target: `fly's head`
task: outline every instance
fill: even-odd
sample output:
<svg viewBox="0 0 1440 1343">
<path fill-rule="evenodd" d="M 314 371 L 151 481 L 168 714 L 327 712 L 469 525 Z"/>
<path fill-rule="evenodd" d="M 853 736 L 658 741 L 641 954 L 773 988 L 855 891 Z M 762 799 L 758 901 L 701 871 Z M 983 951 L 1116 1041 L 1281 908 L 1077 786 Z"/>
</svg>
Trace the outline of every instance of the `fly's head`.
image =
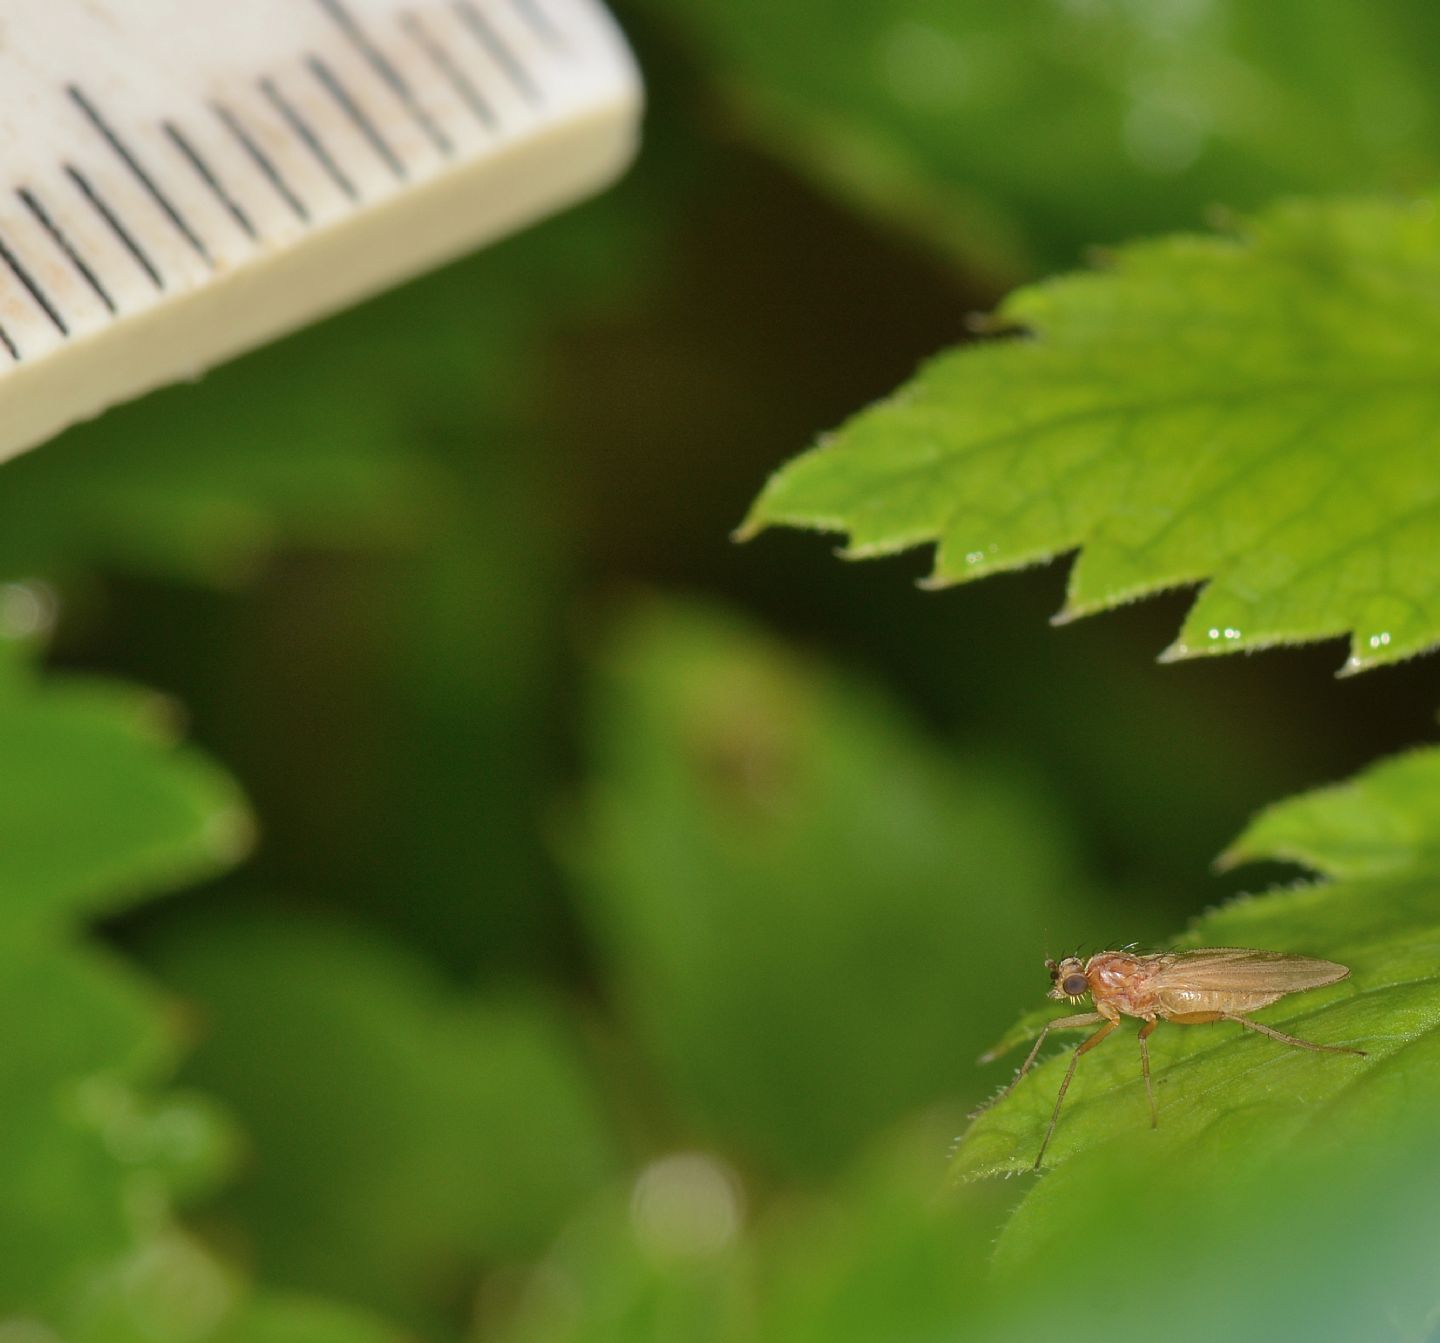
<svg viewBox="0 0 1440 1343">
<path fill-rule="evenodd" d="M 1083 962 L 1078 957 L 1066 957 L 1058 962 L 1048 959 L 1045 963 L 1050 976 L 1052 986 L 1047 995 L 1050 999 L 1063 1000 L 1078 1003 L 1090 989 Z"/>
</svg>

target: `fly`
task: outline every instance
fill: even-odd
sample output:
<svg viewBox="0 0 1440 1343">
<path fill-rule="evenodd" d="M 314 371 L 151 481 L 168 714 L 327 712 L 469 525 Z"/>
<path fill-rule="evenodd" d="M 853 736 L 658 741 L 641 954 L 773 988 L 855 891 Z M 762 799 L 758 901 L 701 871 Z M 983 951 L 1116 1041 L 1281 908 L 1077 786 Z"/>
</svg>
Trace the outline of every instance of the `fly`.
<svg viewBox="0 0 1440 1343">
<path fill-rule="evenodd" d="M 1089 994 L 1095 1010 L 1053 1019 L 1041 1031 L 1018 1073 L 997 1100 L 1008 1095 L 1033 1065 L 1050 1031 L 1100 1026 L 1074 1050 L 1033 1168 L 1039 1170 L 1080 1056 L 1094 1048 L 1119 1025 L 1122 1014 L 1142 1020 L 1138 1041 L 1152 1127 L 1158 1125 L 1148 1054 L 1148 1037 L 1162 1020 L 1190 1026 L 1228 1020 L 1290 1046 L 1313 1051 L 1364 1056 L 1366 1051 L 1302 1040 L 1251 1019 L 1249 1015 L 1287 995 L 1339 982 L 1349 976 L 1349 967 L 1317 958 L 1242 948 L 1211 948 L 1146 955 L 1104 950 L 1083 961 L 1077 957 L 1045 962 L 1052 983 L 1047 997 L 1077 1004 Z M 982 1064 L 995 1059 L 1002 1050 L 997 1047 L 981 1057 Z"/>
</svg>

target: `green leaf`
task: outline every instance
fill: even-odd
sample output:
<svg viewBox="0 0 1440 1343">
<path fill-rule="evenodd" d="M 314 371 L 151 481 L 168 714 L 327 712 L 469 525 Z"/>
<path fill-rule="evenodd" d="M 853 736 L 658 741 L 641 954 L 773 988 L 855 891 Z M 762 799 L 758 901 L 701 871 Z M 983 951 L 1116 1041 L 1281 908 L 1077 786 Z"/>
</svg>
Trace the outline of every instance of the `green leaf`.
<svg viewBox="0 0 1440 1343">
<path fill-rule="evenodd" d="M 1423 748 L 1376 765 L 1353 780 L 1279 803 L 1261 813 L 1225 853 L 1220 861 L 1227 866 L 1271 858 L 1299 864 L 1339 879 L 1360 879 L 1440 872 L 1440 752 Z"/>
<path fill-rule="evenodd" d="M 742 534 L 779 523 L 848 533 L 848 556 L 865 558 L 936 542 L 933 583 L 941 585 L 1026 566 L 1080 547 L 1061 621 L 1179 585 L 1205 583 L 1167 659 L 1350 635 L 1349 672 L 1411 656 L 1440 642 L 1440 477 L 1432 468 L 1440 433 L 1440 216 L 1428 201 L 1408 206 L 1383 202 L 1299 203 L 1272 210 L 1236 237 L 1175 237 L 1128 246 L 1105 273 L 1079 274 L 1017 292 L 999 315 L 1030 335 L 942 355 L 891 400 L 862 413 L 829 440 L 777 473 L 756 503 Z"/>
<path fill-rule="evenodd" d="M 1379 765 L 1349 785 L 1297 798 L 1262 815 L 1231 851 L 1238 858 L 1296 858 L 1340 879 L 1243 899 L 1201 919 L 1180 945 L 1247 946 L 1325 956 L 1352 968 L 1348 981 L 1283 999 L 1255 1018 L 1304 1039 L 1365 1049 L 1367 1058 L 1300 1051 L 1225 1023 L 1184 1027 L 1162 1025 L 1150 1041 L 1160 1125 L 1150 1132 L 1137 1051 L 1122 1034 L 1081 1059 L 1045 1161 L 1051 1170 L 1023 1199 L 1002 1240 L 1002 1260 L 1029 1261 L 1072 1225 L 1081 1191 L 1134 1158 L 1150 1168 L 1181 1167 L 1188 1181 L 1261 1179 L 1267 1163 L 1294 1151 L 1342 1162 L 1383 1152 L 1388 1135 L 1404 1131 L 1411 1115 L 1430 1112 L 1440 1095 L 1440 847 L 1413 841 L 1431 825 L 1440 778 L 1440 751 L 1430 750 Z M 957 1150 L 953 1170 L 962 1177 L 1025 1171 L 1036 1158 L 1069 1050 L 1038 1065 L 1011 1095 L 979 1115 Z M 1033 1037 L 1053 1011 L 1033 1013 L 1011 1037 Z M 1356 835 L 1368 838 L 1357 859 Z"/>
<path fill-rule="evenodd" d="M 164 1089 L 180 1053 L 178 1023 L 168 1004 L 124 962 L 92 945 L 79 928 L 85 917 L 120 909 L 230 865 L 244 849 L 250 822 L 235 785 L 197 752 L 176 743 L 176 712 L 160 697 L 117 685 L 67 678 L 38 679 L 18 641 L 0 637 L 0 1018 L 9 1024 L 0 1043 L 0 1302 L 0 1335 L 93 1343 L 376 1343 L 394 1336 L 322 1307 L 267 1306 L 175 1224 L 177 1204 L 210 1193 L 235 1156 L 231 1126 L 204 1099 Z"/>
<path fill-rule="evenodd" d="M 249 828 L 238 792 L 210 763 L 175 742 L 174 724 L 162 701 L 127 688 L 73 679 L 37 680 L 19 644 L 0 639 L 0 1017 L 12 1024 L 0 1047 L 0 1184 L 7 1191 L 0 1207 L 0 1313 L 34 1310 L 56 1319 L 67 1314 L 84 1280 L 138 1253 L 166 1228 L 174 1202 L 212 1185 L 230 1153 L 229 1131 L 207 1105 L 181 1096 L 158 1094 L 157 1084 L 173 1067 L 177 1050 L 174 1030 L 156 995 L 128 967 L 80 939 L 80 918 L 152 897 L 187 879 L 217 872 L 237 857 Z"/>
<path fill-rule="evenodd" d="M 0 685 L 0 929 L 38 924 L 64 926 L 82 915 L 108 912 L 228 867 L 247 849 L 252 831 L 244 803 L 232 782 L 199 754 L 176 743 L 176 709 L 162 697 L 112 684 L 77 680 L 37 681 L 21 666 L 11 666 Z"/>
<path fill-rule="evenodd" d="M 1076 4 L 997 4 L 971 0 L 647 0 L 647 7 L 692 44 L 757 138 L 856 202 L 962 257 L 1008 273 L 1071 263 L 1081 245 L 1195 224 L 1215 202 L 1249 210 L 1283 193 L 1380 189 L 1428 181 L 1437 173 L 1436 13 L 1421 0 L 1358 7 L 1343 0 L 1208 0 L 1165 9 L 1113 0 Z"/>
<path fill-rule="evenodd" d="M 358 1310 L 297 1295 L 256 1290 L 196 1239 L 168 1226 L 132 1253 L 82 1280 L 60 1313 L 66 1343 L 402 1343 L 399 1331 Z M 54 1336 L 43 1331 L 35 1337 L 49 1339 Z"/>
<path fill-rule="evenodd" d="M 239 915 L 217 919 L 212 913 L 202 920 L 170 922 L 155 950 L 156 965 L 167 985 L 184 993 L 208 1026 L 183 1075 L 226 1104 L 252 1140 L 257 1156 L 210 1213 L 248 1248 L 264 1279 L 367 1304 L 403 1317 L 440 1319 L 469 1288 L 481 1263 L 523 1256 L 540 1248 L 564 1213 L 609 1175 L 614 1143 L 572 1038 L 557 1010 L 536 997 L 476 1002 L 449 989 L 420 958 L 338 926 L 294 917 Z"/>
<path fill-rule="evenodd" d="M 968 1059 L 1001 1024 L 995 993 L 1032 954 L 1074 871 L 1055 818 L 1025 785 L 987 760 L 954 761 L 936 749 L 885 699 L 790 652 L 735 618 L 703 608 L 657 605 L 637 608 L 617 630 L 591 717 L 595 778 L 571 852 L 585 916 L 620 1009 L 647 1066 L 662 1078 L 682 1129 L 775 1172 L 813 1178 L 834 1169 L 869 1136 L 913 1108 L 969 1086 Z"/>
</svg>

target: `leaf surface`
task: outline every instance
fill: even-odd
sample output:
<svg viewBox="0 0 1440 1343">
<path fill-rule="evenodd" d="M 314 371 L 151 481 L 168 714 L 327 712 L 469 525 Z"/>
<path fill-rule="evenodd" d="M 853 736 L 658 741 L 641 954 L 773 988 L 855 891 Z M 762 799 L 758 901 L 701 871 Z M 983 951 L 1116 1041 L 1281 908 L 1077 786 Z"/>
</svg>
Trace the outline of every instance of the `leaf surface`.
<svg viewBox="0 0 1440 1343">
<path fill-rule="evenodd" d="M 1263 813 L 1230 851 L 1235 859 L 1296 858 L 1334 879 L 1239 900 L 1197 922 L 1180 945 L 1237 945 L 1321 955 L 1351 967 L 1348 981 L 1282 999 L 1255 1018 L 1304 1039 L 1365 1049 L 1367 1058 L 1300 1051 L 1221 1022 L 1202 1026 L 1161 1025 L 1150 1041 L 1160 1124 L 1151 1132 L 1132 1032 L 1127 1028 L 1081 1059 L 1046 1158 L 1047 1174 L 1022 1199 L 1001 1243 L 1002 1262 L 1027 1261 L 1073 1226 L 1079 1192 L 1132 1158 L 1184 1170 L 1189 1180 L 1258 1178 L 1267 1161 L 1294 1150 L 1325 1154 L 1341 1165 L 1376 1150 L 1376 1135 L 1406 1132 L 1414 1115 L 1430 1112 L 1440 1095 L 1440 852 L 1413 839 L 1430 825 L 1440 784 L 1440 750 L 1430 749 L 1380 764 L 1347 785 L 1299 797 Z M 1011 1095 L 979 1115 L 957 1149 L 953 1169 L 961 1177 L 1026 1171 L 1036 1158 L 1069 1050 L 1039 1064 Z M 1058 1011 L 1032 1012 L 1006 1040 L 1018 1046 Z M 1356 833 L 1369 840 L 1357 861 Z M 1387 836 L 1401 837 L 1386 853 Z"/>
<path fill-rule="evenodd" d="M 1061 620 L 1099 611 L 1170 587 L 1204 583 L 1167 657 L 1176 658 L 1350 635 L 1349 672 L 1410 656 L 1440 642 L 1440 474 L 1433 470 L 1440 432 L 1440 219 L 1430 201 L 1410 205 L 1379 202 L 1298 203 L 1274 209 L 1239 236 L 1167 238 L 1126 247 L 1106 272 L 1077 274 L 1019 291 L 1001 309 L 1000 320 L 1030 334 L 939 356 L 894 397 L 860 414 L 826 442 L 781 469 L 760 496 L 741 534 L 777 523 L 846 533 L 849 557 L 881 556 L 933 541 L 937 586 L 1030 565 L 1079 548 Z"/>
</svg>

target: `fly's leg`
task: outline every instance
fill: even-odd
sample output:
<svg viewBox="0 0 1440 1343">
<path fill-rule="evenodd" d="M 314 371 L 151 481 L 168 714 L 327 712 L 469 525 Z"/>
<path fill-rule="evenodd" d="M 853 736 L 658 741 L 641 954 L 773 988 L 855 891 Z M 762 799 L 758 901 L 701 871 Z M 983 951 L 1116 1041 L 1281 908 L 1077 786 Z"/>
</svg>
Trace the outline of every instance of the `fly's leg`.
<svg viewBox="0 0 1440 1343">
<path fill-rule="evenodd" d="M 1094 1024 L 1104 1019 L 1098 1012 L 1089 1012 L 1056 1019 L 1046 1024 L 1040 1033 L 1026 1058 L 1010 1083 L 985 1108 L 989 1108 L 1008 1097 L 1029 1070 L 1036 1060 L 1050 1031 L 1060 1029 L 1072 1029 Z M 981 1056 L 981 1063 L 990 1061 L 992 1054 Z"/>
<path fill-rule="evenodd" d="M 1157 1018 L 1150 1018 L 1141 1027 L 1138 1035 L 1143 1075 L 1152 1124 L 1152 1128 L 1158 1128 L 1158 1114 L 1153 1092 L 1148 1049 L 1148 1037 L 1156 1028 L 1159 1023 Z"/>
<path fill-rule="evenodd" d="M 1116 1028 L 1119 1019 L 1106 1019 L 1103 1025 L 1095 1033 L 1080 1044 L 1074 1052 L 1058 1093 L 1048 1128 L 1035 1162 L 1033 1169 L 1040 1170 L 1044 1156 L 1054 1132 L 1063 1100 L 1074 1074 L 1079 1057 L 1097 1045 Z"/>
<path fill-rule="evenodd" d="M 1236 1022 L 1246 1028 L 1291 1046 L 1318 1052 L 1342 1053 L 1365 1057 L 1367 1051 L 1346 1047 L 1321 1044 L 1305 1040 L 1286 1034 L 1268 1026 L 1236 1014 L 1227 1014 L 1224 1019 Z"/>
</svg>

